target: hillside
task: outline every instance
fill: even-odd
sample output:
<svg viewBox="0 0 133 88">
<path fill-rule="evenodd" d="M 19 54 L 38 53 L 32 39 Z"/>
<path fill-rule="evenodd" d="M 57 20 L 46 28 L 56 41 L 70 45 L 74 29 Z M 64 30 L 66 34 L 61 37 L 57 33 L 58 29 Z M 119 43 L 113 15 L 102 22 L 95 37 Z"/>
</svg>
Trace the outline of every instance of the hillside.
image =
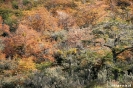
<svg viewBox="0 0 133 88">
<path fill-rule="evenodd" d="M 128 87 L 133 88 L 133 36 L 133 0 L 0 0 L 0 88 L 115 88 L 119 86 L 119 88 L 123 88 Z"/>
</svg>

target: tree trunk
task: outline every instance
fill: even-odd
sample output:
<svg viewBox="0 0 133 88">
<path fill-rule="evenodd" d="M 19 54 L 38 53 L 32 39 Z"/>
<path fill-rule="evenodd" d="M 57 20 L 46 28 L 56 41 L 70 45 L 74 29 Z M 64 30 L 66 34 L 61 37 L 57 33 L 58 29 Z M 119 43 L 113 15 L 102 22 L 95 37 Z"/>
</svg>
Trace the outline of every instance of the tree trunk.
<svg viewBox="0 0 133 88">
<path fill-rule="evenodd" d="M 113 63 L 115 64 L 117 60 L 117 55 L 115 50 L 112 50 L 113 58 Z M 114 76 L 114 80 L 117 80 L 118 78 L 118 70 L 114 69 L 113 74 Z"/>
<path fill-rule="evenodd" d="M 113 72 L 114 76 L 114 80 L 117 80 L 118 78 L 118 70 L 115 69 Z"/>
<path fill-rule="evenodd" d="M 117 55 L 115 50 L 112 50 L 113 58 L 113 62 L 116 63 L 117 59 Z"/>
</svg>

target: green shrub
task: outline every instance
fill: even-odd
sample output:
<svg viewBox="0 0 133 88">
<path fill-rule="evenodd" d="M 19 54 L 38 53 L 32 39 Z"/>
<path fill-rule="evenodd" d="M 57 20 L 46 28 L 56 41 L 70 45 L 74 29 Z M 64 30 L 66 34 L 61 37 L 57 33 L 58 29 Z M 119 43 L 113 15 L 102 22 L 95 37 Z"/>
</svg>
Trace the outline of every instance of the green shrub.
<svg viewBox="0 0 133 88">
<path fill-rule="evenodd" d="M 17 86 L 15 84 L 11 82 L 12 83 L 3 83 L 3 84 L 2 88 L 15 88 Z"/>
<path fill-rule="evenodd" d="M 52 63 L 50 62 L 44 62 L 40 64 L 38 64 L 36 65 L 37 69 L 42 70 L 43 70 L 48 67 L 52 65 Z"/>
<path fill-rule="evenodd" d="M 0 8 L 0 17 L 1 15 L 4 20 L 8 19 L 11 15 L 12 11 L 10 9 L 4 8 Z"/>
<path fill-rule="evenodd" d="M 5 0 L 0 0 L 0 3 L 3 3 L 4 1 Z"/>
<path fill-rule="evenodd" d="M 5 8 L 0 8 L 0 17 L 1 15 L 3 19 L 5 24 L 6 24 L 10 26 L 10 31 L 15 31 L 15 30 L 17 26 L 17 20 L 21 17 L 22 17 L 22 12 L 21 11 L 13 10 Z M 12 16 L 16 16 L 18 19 L 14 18 L 12 18 Z"/>
<path fill-rule="evenodd" d="M 12 32 L 16 31 L 17 23 L 17 19 L 13 19 L 9 18 L 3 22 L 7 23 L 6 24 L 10 26 L 10 31 Z"/>
<path fill-rule="evenodd" d="M 23 0 L 23 5 L 26 5 L 30 3 L 30 0 Z"/>
<path fill-rule="evenodd" d="M 12 6 L 14 9 L 18 9 L 18 4 L 17 0 L 13 0 L 12 2 Z"/>
<path fill-rule="evenodd" d="M 22 17 L 23 15 L 21 11 L 17 10 L 13 11 L 13 14 L 17 17 Z"/>
<path fill-rule="evenodd" d="M 50 36 L 52 40 L 57 41 L 62 41 L 67 39 L 67 32 L 64 30 L 60 31 L 50 34 L 52 35 Z"/>
</svg>

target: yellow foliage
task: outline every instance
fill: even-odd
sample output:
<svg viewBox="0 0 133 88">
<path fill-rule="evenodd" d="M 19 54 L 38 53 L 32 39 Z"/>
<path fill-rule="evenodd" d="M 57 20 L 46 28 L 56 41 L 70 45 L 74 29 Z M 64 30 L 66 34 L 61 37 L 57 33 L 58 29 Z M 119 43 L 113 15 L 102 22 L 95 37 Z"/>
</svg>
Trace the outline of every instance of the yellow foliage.
<svg viewBox="0 0 133 88">
<path fill-rule="evenodd" d="M 72 48 L 68 50 L 67 53 L 68 54 L 76 54 L 77 52 L 77 48 Z"/>
<path fill-rule="evenodd" d="M 59 50 L 57 50 L 57 53 L 61 55 L 63 54 L 63 51 Z"/>
<path fill-rule="evenodd" d="M 32 71 L 36 69 L 35 64 L 33 61 L 34 57 L 30 56 L 32 57 L 27 58 L 23 58 L 19 61 L 18 70 L 20 72 L 25 72 Z"/>
</svg>

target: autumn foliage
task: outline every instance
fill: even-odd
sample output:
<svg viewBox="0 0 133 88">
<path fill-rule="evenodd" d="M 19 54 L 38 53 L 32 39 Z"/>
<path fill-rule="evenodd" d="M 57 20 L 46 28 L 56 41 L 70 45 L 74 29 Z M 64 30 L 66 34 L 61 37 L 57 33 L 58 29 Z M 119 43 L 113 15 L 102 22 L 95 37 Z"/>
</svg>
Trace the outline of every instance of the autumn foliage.
<svg viewBox="0 0 133 88">
<path fill-rule="evenodd" d="M 34 9 L 31 11 L 24 11 L 24 15 L 25 15 L 23 22 L 23 23 L 28 25 L 32 27 L 34 30 L 39 31 L 43 31 L 41 32 L 47 31 L 51 31 L 58 30 L 57 19 L 51 16 L 51 15 L 45 8 L 41 7 Z"/>
<path fill-rule="evenodd" d="M 112 85 L 111 83 L 118 84 L 126 84 L 128 81 L 131 85 L 133 82 L 133 64 L 133 48 L 132 44 L 133 26 L 133 1 L 131 0 L 1 0 L 0 3 L 0 68 L 0 88 L 20 88 L 18 87 L 27 88 L 64 88 L 103 88 L 107 86 L 107 84 Z"/>
</svg>

